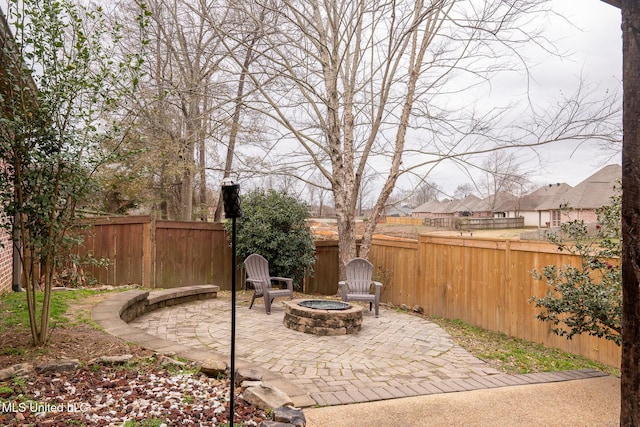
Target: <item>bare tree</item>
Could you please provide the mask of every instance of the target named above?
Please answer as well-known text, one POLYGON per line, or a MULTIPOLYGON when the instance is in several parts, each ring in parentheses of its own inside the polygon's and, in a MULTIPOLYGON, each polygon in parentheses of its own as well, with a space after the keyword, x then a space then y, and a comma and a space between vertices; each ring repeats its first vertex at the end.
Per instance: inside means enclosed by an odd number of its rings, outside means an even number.
MULTIPOLYGON (((134 31, 126 41, 130 49, 143 51, 145 74, 140 83, 140 91, 132 102, 136 105, 131 110, 135 118, 131 123, 130 142, 136 141, 137 156, 131 149, 131 163, 145 166, 138 168, 139 174, 129 174, 124 181, 135 182, 145 181, 150 193, 148 197, 156 205, 161 217, 190 220, 197 216, 205 218, 208 199, 207 166, 217 159, 217 146, 221 146, 223 138, 229 134, 230 122, 228 109, 233 107, 231 76, 220 66, 226 54, 219 46, 220 42, 208 21, 202 19, 203 9, 208 13, 213 9, 219 13, 218 19, 224 20, 226 5, 213 1, 203 1, 196 4, 182 0, 152 0, 145 3, 149 21, 139 38, 134 31), (193 8, 199 8, 201 13, 192 13, 193 8)), ((136 0, 122 1, 113 12, 118 21, 135 29, 134 12, 139 6, 136 0)), ((127 168, 120 165, 119 169, 126 175, 127 168)))
POLYGON ((314 209, 317 207, 316 215, 319 217, 323 216, 325 201, 330 190, 327 186, 326 180, 324 178, 321 174, 315 174, 311 176, 310 181, 306 186, 309 193, 310 201, 310 206, 314 209))
MULTIPOLYGON (((519 21, 542 9, 544 2, 529 0, 518 2, 518 6, 499 0, 481 2, 440 0, 430 2, 402 0, 393 2, 330 0, 324 2, 288 0, 256 0, 236 4, 264 34, 254 47, 257 59, 248 74, 253 86, 261 95, 261 102, 252 102, 249 107, 264 114, 271 129, 270 154, 278 144, 286 157, 273 163, 283 164, 305 183, 318 170, 330 184, 335 204, 340 242, 340 260, 342 265, 356 254, 355 225, 358 199, 366 168, 372 168, 382 179, 371 217, 380 215, 400 175, 432 166, 446 159, 465 164, 470 156, 510 146, 536 146, 567 138, 583 139, 610 135, 609 129, 594 127, 595 119, 616 115, 605 103, 588 116, 583 111, 594 106, 586 89, 558 104, 558 112, 547 109, 531 123, 500 132, 494 122, 502 117, 503 111, 484 111, 464 105, 447 106, 453 95, 487 81, 499 70, 513 70, 517 64, 501 61, 506 51, 516 52, 516 46, 526 43, 545 42, 519 21), (255 4, 270 10, 277 18, 262 20, 255 12, 255 4), (469 79, 464 87, 452 83, 462 77, 469 79)), ((368 221, 359 256, 367 257, 376 223, 368 221)), ((247 44, 239 36, 225 40, 230 55, 239 66, 245 58, 229 47, 247 44)))
POLYGON ((411 202, 414 207, 438 199, 438 197, 441 193, 439 186, 435 182, 427 181, 421 185, 416 188, 412 193, 411 202))
POLYGON ((473 194, 476 192, 476 188, 473 184, 469 183, 464 183, 466 184, 461 184, 456 187, 453 197, 457 199, 463 199, 468 196, 473 194))
POLYGON ((479 180, 478 187, 482 195, 489 203, 489 209, 494 210, 500 199, 503 195, 512 196, 521 195, 523 189, 527 188, 528 179, 525 173, 520 171, 520 168, 516 161, 514 154, 506 151, 495 151, 490 153, 483 163, 482 167, 483 174, 479 180))
MULTIPOLYGON (((229 8, 229 13, 225 28, 229 28, 230 21, 233 21, 234 27, 224 31, 233 31, 241 41, 233 48, 235 55, 242 55, 242 62, 240 66, 235 100, 233 100, 234 106, 227 146, 225 161, 223 169, 223 179, 231 176, 234 166, 233 161, 236 154, 236 145, 241 125, 241 114, 243 113, 246 93, 247 74, 252 63, 256 58, 255 48, 262 36, 261 24, 267 17, 269 10, 258 5, 258 22, 245 21, 241 13, 233 13, 233 8, 229 8), (239 51, 244 51, 243 55, 239 51)), ((194 12, 201 15, 204 20, 208 21, 211 25, 215 25, 215 19, 211 14, 209 9, 194 10, 194 12)), ((220 221, 222 212, 222 194, 220 193, 214 216, 214 221, 220 221)), ((224 37, 219 31, 219 36, 224 37)))

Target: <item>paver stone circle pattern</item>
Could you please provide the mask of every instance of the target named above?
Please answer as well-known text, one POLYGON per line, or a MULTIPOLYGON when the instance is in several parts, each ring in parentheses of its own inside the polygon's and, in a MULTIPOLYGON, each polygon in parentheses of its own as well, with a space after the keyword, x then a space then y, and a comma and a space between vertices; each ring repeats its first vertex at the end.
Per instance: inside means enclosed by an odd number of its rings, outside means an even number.
MULTIPOLYGON (((393 390, 405 390, 404 395, 416 395, 432 389, 434 384, 445 384, 457 379, 472 380, 500 373, 454 343, 449 334, 437 325, 421 317, 382 308, 378 319, 365 307, 362 328, 359 333, 351 335, 321 336, 303 333, 286 328, 283 324, 285 309, 282 303, 275 302, 270 316, 266 314, 262 306, 257 305, 252 308, 236 306, 236 357, 252 362, 270 371, 278 373, 303 389, 319 404, 331 404, 336 397, 346 393, 353 402, 393 398, 393 390)), ((230 354, 231 303, 217 298, 167 307, 146 314, 129 323, 151 334, 192 348, 209 349, 224 354, 230 354)))

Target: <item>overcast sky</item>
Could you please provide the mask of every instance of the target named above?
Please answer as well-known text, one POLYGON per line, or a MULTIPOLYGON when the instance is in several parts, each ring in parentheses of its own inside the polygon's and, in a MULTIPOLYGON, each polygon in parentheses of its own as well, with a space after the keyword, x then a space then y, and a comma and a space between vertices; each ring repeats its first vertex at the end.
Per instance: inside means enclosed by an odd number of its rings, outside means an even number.
MULTIPOLYGON (((557 17, 550 17, 548 38, 557 41, 555 44, 560 52, 570 52, 570 55, 560 58, 544 55, 540 57, 534 70, 535 84, 531 90, 535 95, 546 94, 552 96, 560 91, 571 93, 576 89, 580 76, 588 84, 600 91, 619 91, 621 100, 622 88, 622 64, 621 17, 620 10, 599 0, 552 0, 551 5, 553 10, 565 17, 569 22, 557 17)), ((530 179, 539 184, 562 182, 574 186, 607 164, 622 162, 619 153, 603 153, 596 144, 583 144, 576 150, 575 144, 556 144, 540 150, 543 168, 531 167, 534 172, 530 179)), ((452 167, 442 167, 430 174, 430 179, 447 191, 452 192, 456 186, 469 180, 452 167)))

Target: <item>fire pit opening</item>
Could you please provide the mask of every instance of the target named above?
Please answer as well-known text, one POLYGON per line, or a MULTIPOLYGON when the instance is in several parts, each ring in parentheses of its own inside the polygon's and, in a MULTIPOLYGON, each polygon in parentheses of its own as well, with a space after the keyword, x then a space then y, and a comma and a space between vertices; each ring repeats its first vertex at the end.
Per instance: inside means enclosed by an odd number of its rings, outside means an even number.
POLYGON ((295 300, 291 301, 285 301, 286 311, 283 323, 288 328, 301 332, 318 335, 327 336, 354 334, 360 331, 362 322, 362 307, 357 305, 353 305, 341 301, 329 300, 295 300))
POLYGON ((330 310, 344 310, 348 309, 352 306, 345 302, 340 301, 326 300, 303 300, 298 303, 299 305, 304 307, 313 309, 330 310))

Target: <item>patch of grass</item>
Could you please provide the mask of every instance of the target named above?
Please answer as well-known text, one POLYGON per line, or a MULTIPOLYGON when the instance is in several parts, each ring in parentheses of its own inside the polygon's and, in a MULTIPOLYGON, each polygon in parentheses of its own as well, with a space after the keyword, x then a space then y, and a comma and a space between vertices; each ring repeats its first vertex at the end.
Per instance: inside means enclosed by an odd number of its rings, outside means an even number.
POLYGON ((18 387, 23 388, 26 386, 26 378, 22 376, 18 376, 13 378, 13 384, 18 387))
POLYGON ((9 348, 0 349, 0 355, 4 355, 19 356, 24 354, 25 353, 24 349, 20 348, 8 347, 9 348))
POLYGON ((182 365, 172 364, 168 364, 164 366, 167 371, 174 375, 178 375, 180 374, 184 375, 189 374, 194 374, 200 371, 199 367, 195 365, 191 364, 182 365))
MULTIPOLYGON (((10 331, 29 331, 29 317, 26 296, 26 292, 13 292, 0 296, 0 334, 10 331)), ((106 292, 102 290, 79 289, 70 291, 54 291, 51 293, 50 318, 50 326, 64 325, 71 322, 65 315, 68 307, 71 302, 93 295, 106 292)), ((38 308, 41 306, 44 296, 44 292, 37 292, 36 297, 38 308)), ((40 309, 37 312, 38 319, 40 315, 40 309)))
POLYGON ((164 420, 157 418, 149 418, 151 419, 141 420, 142 421, 130 420, 126 421, 123 425, 123 427, 159 427, 163 425, 168 425, 164 420))
POLYGON ((488 331, 468 324, 458 319, 451 320, 433 316, 428 318, 443 328, 450 334, 455 342, 472 354, 500 371, 511 374, 520 374, 538 372, 549 372, 567 370, 590 369, 596 369, 611 375, 620 376, 619 370, 613 367, 599 363, 584 357, 564 352, 556 348, 548 348, 540 344, 510 337, 503 333, 488 331))

